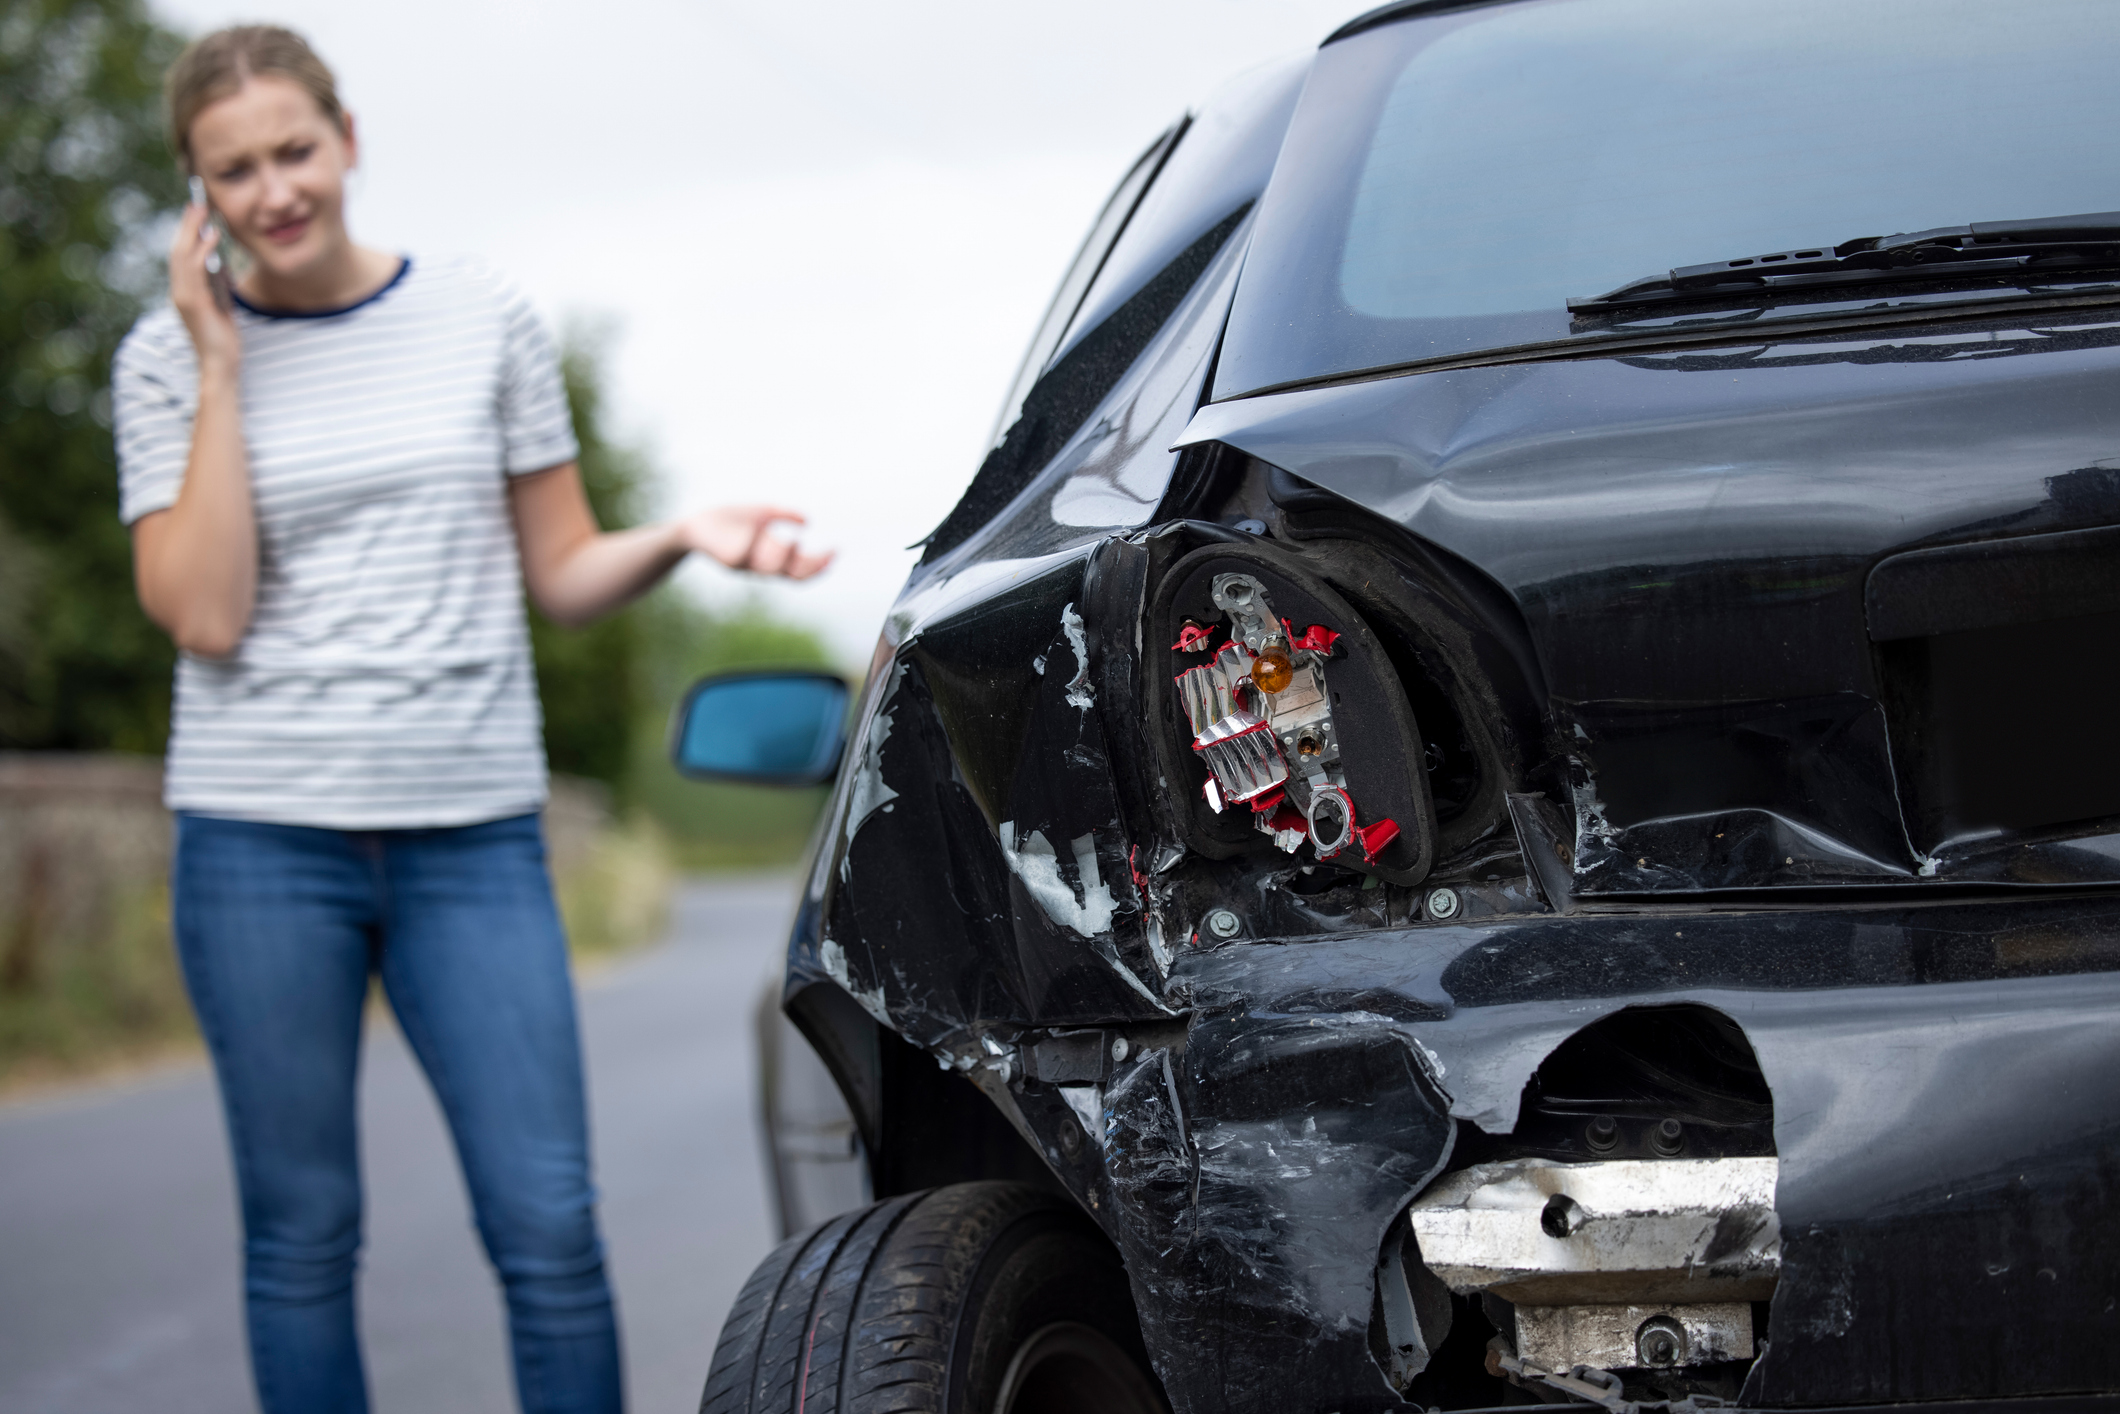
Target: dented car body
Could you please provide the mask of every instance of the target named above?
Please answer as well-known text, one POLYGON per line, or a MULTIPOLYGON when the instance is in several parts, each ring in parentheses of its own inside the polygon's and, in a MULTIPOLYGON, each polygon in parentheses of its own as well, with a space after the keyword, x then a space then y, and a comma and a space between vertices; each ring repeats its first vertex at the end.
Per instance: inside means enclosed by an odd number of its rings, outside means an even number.
MULTIPOLYGON (((1353 23, 1313 56, 1256 74, 1159 140, 1122 185, 1054 309, 987 461, 891 612, 804 888, 781 1001, 845 1095, 876 1197, 966 1178, 1013 1177, 1065 1188, 1122 1253, 1154 1369, 1178 1411, 1475 1408, 1542 1400, 1772 1407, 2022 1400, 2120 1392, 2120 849, 2120 262, 2087 216, 2065 241, 1933 231, 1944 198, 1967 223, 2115 209, 2114 168, 2027 177, 1975 155, 1903 192, 1906 223, 1868 228, 1815 191, 1788 198, 1823 240, 1925 231, 1926 265, 1617 289, 1644 269, 1745 253, 1743 223, 1673 236, 1645 215, 1610 278, 1586 255, 1525 295, 1497 217, 1471 236, 1386 199, 1400 179, 1449 211, 1451 172, 1498 170, 1468 121, 1421 148, 1456 90, 1511 74, 1624 136, 1629 122, 1538 57, 1558 46, 1568 73, 1647 50, 1638 84, 1727 88, 1758 37, 1730 11, 1617 0, 1518 0, 1517 4, 1400 4, 1353 23)), ((2113 24, 2057 4, 2046 28, 1931 4, 1918 82, 1985 73, 1984 43, 2004 44, 2047 104, 2076 102, 2070 48, 2114 58, 2113 24)), ((1776 17, 1802 110, 1805 54, 1880 65, 1912 8, 1889 6, 1823 41, 1776 17)), ((1571 195, 1531 173, 1530 226, 1567 222, 1571 195)))

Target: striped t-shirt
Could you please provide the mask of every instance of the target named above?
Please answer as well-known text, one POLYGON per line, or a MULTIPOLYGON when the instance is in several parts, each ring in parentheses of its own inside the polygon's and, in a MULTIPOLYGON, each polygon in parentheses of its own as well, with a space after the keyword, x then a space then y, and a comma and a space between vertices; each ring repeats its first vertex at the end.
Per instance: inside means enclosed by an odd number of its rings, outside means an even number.
MULTIPOLYGON (((545 761, 505 479, 571 461, 578 453, 552 343, 523 296, 481 263, 406 264, 380 293, 341 312, 289 315, 237 308, 243 351, 241 402, 260 546, 254 618, 232 659, 179 658, 165 794, 171 808, 234 818, 354 830, 469 824, 536 810, 546 795, 545 761)), ((112 376, 123 519, 128 523, 175 504, 188 460, 197 383, 195 355, 181 320, 167 306, 142 317, 118 350, 112 376)))

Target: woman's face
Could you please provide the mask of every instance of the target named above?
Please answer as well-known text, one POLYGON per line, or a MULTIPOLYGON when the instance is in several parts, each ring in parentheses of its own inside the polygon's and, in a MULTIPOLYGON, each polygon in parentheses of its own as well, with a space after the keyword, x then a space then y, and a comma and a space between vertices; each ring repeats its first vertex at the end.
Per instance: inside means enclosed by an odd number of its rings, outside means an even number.
POLYGON ((356 149, 350 117, 343 131, 325 115, 307 92, 290 80, 270 75, 248 78, 239 91, 202 109, 190 127, 189 140, 194 168, 232 236, 275 278, 296 280, 349 248, 344 218, 344 177, 354 164, 356 149))

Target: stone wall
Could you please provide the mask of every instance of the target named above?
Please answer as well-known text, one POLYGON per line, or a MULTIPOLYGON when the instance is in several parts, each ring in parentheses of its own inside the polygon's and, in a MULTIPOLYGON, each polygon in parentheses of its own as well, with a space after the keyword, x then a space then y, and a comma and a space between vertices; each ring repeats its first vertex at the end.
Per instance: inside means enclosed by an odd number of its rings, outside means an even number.
MULTIPOLYGON (((31 989, 72 949, 94 949, 112 933, 118 909, 165 884, 172 844, 172 821, 161 802, 162 768, 158 758, 113 754, 0 752, 0 992, 31 989)), ((545 825, 555 875, 565 876, 586 862, 611 818, 608 794, 599 783, 562 777, 555 779, 545 825)))
POLYGON ((110 754, 0 753, 0 991, 20 992, 34 988, 73 949, 93 948, 112 933, 118 910, 165 879, 171 850, 171 821, 161 802, 162 765, 158 759, 110 754))

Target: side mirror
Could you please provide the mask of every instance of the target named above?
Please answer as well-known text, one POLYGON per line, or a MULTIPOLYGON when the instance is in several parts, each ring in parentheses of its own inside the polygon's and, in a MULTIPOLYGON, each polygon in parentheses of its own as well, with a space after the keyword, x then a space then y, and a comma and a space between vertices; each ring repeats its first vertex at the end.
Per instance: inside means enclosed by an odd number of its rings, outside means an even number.
POLYGON ((673 718, 670 752, 678 771, 688 777, 791 786, 820 784, 834 777, 844 748, 850 690, 840 677, 815 671, 771 671, 724 674, 704 679, 689 688, 673 718))

